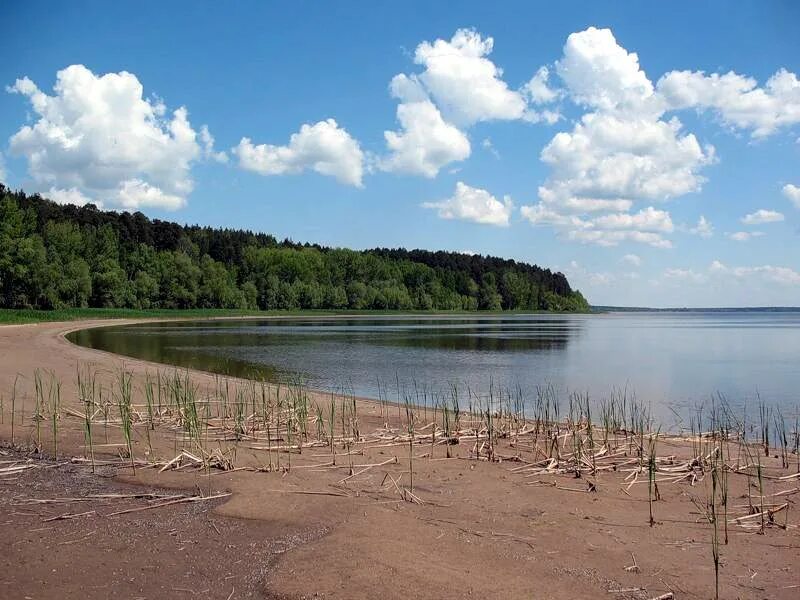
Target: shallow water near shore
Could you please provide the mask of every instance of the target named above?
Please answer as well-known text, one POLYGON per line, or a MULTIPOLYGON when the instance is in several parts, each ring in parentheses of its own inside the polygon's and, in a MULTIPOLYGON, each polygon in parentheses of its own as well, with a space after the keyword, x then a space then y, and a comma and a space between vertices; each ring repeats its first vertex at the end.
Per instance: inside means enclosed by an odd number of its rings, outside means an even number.
POLYGON ((176 322, 104 327, 74 332, 68 338, 79 345, 148 360, 224 374, 286 382, 300 379, 314 389, 352 392, 359 396, 397 400, 408 392, 418 398, 447 390, 454 383, 466 393, 488 394, 490 388, 521 391, 531 397, 537 385, 553 384, 565 400, 570 391, 588 392, 594 400, 606 397, 616 387, 650 405, 654 418, 670 427, 678 427, 695 406, 709 401, 713 393, 723 393, 733 408, 755 416, 757 397, 774 405, 786 415, 794 414, 800 401, 800 312, 652 312, 575 315, 408 315, 176 322))

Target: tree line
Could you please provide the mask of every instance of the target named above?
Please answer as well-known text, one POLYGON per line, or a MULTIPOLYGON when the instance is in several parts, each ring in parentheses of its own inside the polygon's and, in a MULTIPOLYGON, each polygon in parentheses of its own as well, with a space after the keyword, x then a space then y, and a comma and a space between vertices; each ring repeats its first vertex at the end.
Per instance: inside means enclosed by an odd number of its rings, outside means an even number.
POLYGON ((145 217, 142 213, 102 211, 91 205, 81 207, 57 204, 41 197, 11 190, 0 184, 0 306, 7 308, 34 308, 47 309, 81 307, 176 308, 438 310, 534 310, 585 311, 590 308, 579 291, 572 290, 565 276, 534 265, 494 257, 445 252, 383 248, 361 251, 276 240, 274 236, 248 231, 184 225, 145 217))

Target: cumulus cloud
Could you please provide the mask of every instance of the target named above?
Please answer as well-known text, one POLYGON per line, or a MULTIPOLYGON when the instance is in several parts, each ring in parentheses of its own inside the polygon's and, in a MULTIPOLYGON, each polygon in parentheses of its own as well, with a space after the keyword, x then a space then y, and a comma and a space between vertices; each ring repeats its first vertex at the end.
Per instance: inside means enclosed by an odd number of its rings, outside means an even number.
POLYGON ((555 123, 561 116, 555 110, 532 108, 528 101, 542 103, 548 100, 547 71, 541 71, 521 90, 512 90, 502 78, 503 72, 489 57, 495 41, 471 29, 458 29, 450 40, 438 39, 432 42, 424 41, 417 46, 413 61, 424 69, 419 73, 395 75, 390 84, 391 95, 398 99, 397 118, 401 129, 384 133, 389 155, 378 161, 378 167, 384 170, 433 177, 448 164, 464 160, 470 156, 470 143, 465 131, 478 122, 502 120, 555 123))
POLYGON ((134 209, 142 207, 161 207, 170 210, 177 210, 185 205, 185 198, 178 195, 165 193, 163 190, 142 180, 135 179, 125 181, 119 190, 113 202, 125 209, 134 209))
POLYGON ((357 141, 333 119, 329 119, 312 124, 303 124, 299 132, 292 134, 287 145, 281 146, 266 144, 254 145, 249 138, 242 138, 239 144, 231 151, 238 157, 240 167, 266 176, 301 173, 306 170, 312 170, 320 174, 330 176, 345 184, 361 187, 364 169, 364 155, 357 141))
POLYGON ((83 194, 76 188, 65 189, 50 188, 46 195, 47 198, 59 204, 71 204, 80 207, 88 204, 93 203, 99 208, 103 207, 102 203, 94 201, 83 194))
POLYGON ((35 115, 34 124, 22 126, 9 140, 11 154, 26 157, 30 174, 36 183, 62 201, 68 198, 78 201, 134 209, 146 206, 173 209, 183 206, 194 185, 189 171, 201 152, 196 133, 189 122, 187 108, 181 107, 168 114, 164 102, 144 98, 142 85, 135 75, 126 71, 97 75, 82 65, 72 65, 58 72, 52 95, 48 95, 27 77, 18 80, 7 90, 27 97, 35 115))
POLYGON ((606 215, 601 216, 589 221, 595 227, 602 229, 629 229, 643 231, 654 231, 668 233, 674 231, 674 226, 670 216, 666 211, 656 209, 652 207, 648 207, 635 214, 621 213, 606 215))
POLYGON ((778 222, 784 221, 784 216, 782 213, 770 210, 760 209, 752 213, 746 215, 740 219, 743 224, 748 225, 757 225, 778 222))
POLYGON ((547 66, 543 66, 538 69, 536 73, 523 87, 523 91, 532 103, 537 104, 547 104, 558 100, 563 93, 559 90, 551 87, 549 83, 550 71, 547 66))
POLYGON ((763 236, 765 232, 758 231, 754 231, 750 232, 746 231, 739 231, 735 232, 726 234, 729 239, 739 242, 745 242, 749 241, 754 238, 763 236))
POLYGON ((438 39, 432 43, 424 41, 416 48, 414 61, 425 68, 421 74, 412 76, 422 84, 440 109, 447 120, 461 126, 467 126, 480 121, 520 119, 524 115, 527 105, 521 93, 510 89, 502 79, 502 71, 487 57, 493 50, 494 41, 492 37, 483 37, 475 30, 459 29, 449 41, 438 39))
POLYGON ((800 209, 800 187, 792 184, 785 184, 782 189, 784 196, 792 202, 796 208, 800 209))
POLYGON ((637 54, 629 52, 618 44, 610 29, 599 29, 590 27, 584 31, 573 33, 569 36, 563 50, 563 56, 556 64, 556 70, 566 85, 571 96, 580 104, 597 110, 642 113, 654 99, 654 88, 644 71, 640 67, 637 54))
MULTIPOLYGON (((570 130, 557 133, 541 152, 540 159, 551 169, 546 181, 538 188, 539 204, 521 207, 522 215, 534 224, 554 227, 567 239, 604 245, 635 241, 665 248, 672 246, 666 236, 673 228, 657 229, 636 226, 649 221, 631 212, 636 204, 662 202, 700 191, 706 179, 702 171, 717 160, 713 145, 701 143, 694 134, 685 131, 680 119, 666 112, 690 108, 715 110, 727 125, 751 129, 753 137, 762 137, 800 121, 800 84, 795 74, 781 69, 760 88, 755 80, 732 73, 723 76, 698 72, 669 72, 655 85, 642 68, 637 54, 619 44, 610 29, 589 28, 569 35, 554 70, 563 85, 548 85, 549 70, 540 71, 525 89, 533 103, 537 97, 547 101, 565 97, 586 110, 570 130)), ((745 217, 744 223, 754 225, 783 219, 779 213, 763 210, 745 217)), ((712 224, 702 216, 695 227, 682 226, 682 230, 706 238, 713 236, 712 224)), ((783 193, 800 207, 800 188, 787 183, 783 193)), ((732 239, 746 242, 760 232, 738 232, 727 235, 732 239)))
POLYGON ((698 220, 697 224, 693 227, 688 230, 691 234, 699 236, 706 239, 713 236, 714 229, 712 224, 705 217, 701 215, 698 220))
POLYGON ((541 153, 541 160, 554 170, 544 187, 546 197, 562 205, 574 198, 619 198, 627 200, 665 200, 699 190, 705 179, 698 174, 699 168, 713 161, 713 149, 703 149, 692 134, 681 136, 681 124, 676 118, 669 121, 622 118, 613 114, 591 113, 584 116, 571 132, 562 132, 556 135, 541 153))
POLYGON ((510 196, 504 196, 502 202, 487 191, 482 189, 471 187, 459 181, 456 185, 455 191, 453 196, 443 201, 423 203, 423 207, 437 210, 439 217, 446 219, 457 219, 498 226, 508 226, 513 206, 510 196))
POLYGON ((764 137, 773 134, 781 128, 800 123, 800 81, 796 75, 782 68, 769 78, 763 88, 759 87, 755 79, 738 74, 732 71, 725 74, 712 73, 708 75, 701 71, 673 71, 664 75, 657 84, 658 92, 668 108, 673 109, 694 108, 714 111, 725 124, 740 129, 750 129, 754 138, 764 137))
POLYGON ((521 206, 520 214, 533 225, 550 225, 565 232, 566 237, 571 240, 606 246, 615 246, 624 241, 638 242, 661 248, 670 248, 673 244, 662 235, 672 232, 675 227, 668 212, 648 207, 634 214, 628 213, 613 213, 591 218, 584 218, 574 215, 565 215, 549 209, 541 203, 533 206, 521 206))
MULTIPOLYGON (((638 56, 619 45, 610 30, 591 28, 568 36, 562 58, 556 62, 556 72, 564 83, 566 95, 576 103, 589 109, 569 132, 559 132, 542 151, 540 158, 552 171, 539 190, 539 206, 526 208, 529 214, 549 215, 549 221, 563 229, 567 238, 608 245, 625 241, 637 241, 660 247, 670 247, 671 243, 655 231, 633 228, 636 222, 632 215, 608 215, 607 221, 630 223, 629 232, 604 235, 595 230, 604 220, 592 219, 594 226, 585 231, 583 216, 590 212, 628 212, 635 203, 663 201, 700 190, 705 180, 699 170, 715 161, 714 147, 701 145, 693 134, 683 132, 682 124, 676 117, 666 120, 662 118, 664 110, 652 83, 639 65, 638 56)), ((670 220, 670 228, 659 231, 666 234, 673 230, 670 220)))
POLYGON ((397 108, 397 117, 401 127, 401 131, 386 131, 384 134, 390 155, 380 160, 378 165, 382 170, 417 175, 432 178, 436 176, 441 168, 451 163, 464 160, 470 156, 471 146, 467 136, 456 127, 446 122, 435 105, 428 100, 400 103, 397 108))

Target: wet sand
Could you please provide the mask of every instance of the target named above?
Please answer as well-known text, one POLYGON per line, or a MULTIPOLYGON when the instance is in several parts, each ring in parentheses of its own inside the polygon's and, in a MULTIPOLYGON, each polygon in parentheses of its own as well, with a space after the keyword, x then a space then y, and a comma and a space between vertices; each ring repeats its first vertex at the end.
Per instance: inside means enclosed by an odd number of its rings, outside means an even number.
MULTIPOLYGON (((372 448, 353 458, 358 465, 397 460, 347 480, 345 494, 338 483, 349 471, 327 467, 330 456, 315 448, 291 456, 291 468, 271 472, 194 470, 183 472, 105 466, 93 476, 85 464, 70 464, 67 458, 84 454, 80 419, 64 416, 58 457, 54 463, 32 458, 36 467, 0 477, 0 547, 4 561, 0 597, 15 598, 358 598, 655 598, 671 592, 675 598, 713 598, 714 579, 710 526, 690 498, 704 500, 703 483, 662 484, 655 508, 656 526, 649 526, 647 484, 628 487, 621 473, 605 472, 592 479, 597 491, 588 493, 586 480, 560 476, 526 476, 513 472, 516 463, 472 460, 466 444, 452 446, 454 458, 446 459, 443 448, 414 448, 414 493, 424 504, 403 501, 385 476, 408 478, 408 447, 372 448), (109 516, 122 508, 147 506, 145 500, 90 499, 77 505, 37 503, 33 501, 135 490, 184 490, 186 494, 231 492, 228 498, 109 516), (90 515, 46 521, 54 516, 93 511, 90 515)), ((110 322, 74 322, 0 327, 0 393, 4 398, 0 440, 10 442, 9 396, 18 374, 16 446, 29 449, 33 441, 33 372, 37 367, 50 370, 62 383, 63 407, 79 410, 75 380, 77 364, 90 364, 109 380, 122 364, 137 376, 156 371, 157 365, 73 346, 62 336, 70 330, 110 322)), ((722 545, 720 598, 797 598, 800 593, 800 535, 796 493, 787 493, 789 528, 768 527, 764 535, 731 524, 729 545, 722 545)), ((361 431, 377 430, 383 424, 378 403, 362 400, 358 409, 361 431)), ((152 460, 167 460, 174 456, 172 438, 157 429, 152 460)), ((731 474, 731 505, 746 503, 746 477, 731 474)), ((797 488, 796 480, 768 480, 766 494, 797 488)), ((265 457, 243 448, 237 456, 251 464, 263 463, 265 457)), ((5 449, 0 467, 25 460, 18 452, 5 449)), ((191 377, 200 387, 213 385, 214 376, 192 371, 191 377)), ((689 455, 687 444, 664 442, 670 453, 689 455)), ((773 457, 764 462, 775 477, 796 471, 779 469, 773 457)), ((138 434, 133 455, 144 458, 148 448, 138 434)), ((96 459, 113 459, 117 450, 96 448, 96 459)), ((44 432, 42 445, 47 454, 50 437, 44 432)), ((135 402, 142 402, 140 388, 134 388, 135 402)), ((507 456, 517 452, 508 447, 499 449, 507 456)))

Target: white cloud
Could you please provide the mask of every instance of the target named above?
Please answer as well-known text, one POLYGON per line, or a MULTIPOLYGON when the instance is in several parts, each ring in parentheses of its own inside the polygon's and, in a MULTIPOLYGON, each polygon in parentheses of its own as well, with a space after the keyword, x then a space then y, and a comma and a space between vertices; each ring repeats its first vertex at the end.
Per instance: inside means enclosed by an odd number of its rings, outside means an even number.
POLYGON ((728 267, 718 260, 714 260, 709 267, 710 272, 716 275, 730 275, 738 279, 760 278, 769 282, 778 283, 784 285, 800 285, 800 273, 791 268, 766 265, 747 267, 728 267))
MULTIPOLYGON (((744 266, 729 266, 718 260, 714 260, 706 267, 695 267, 673 268, 665 270, 661 276, 651 281, 654 295, 644 302, 649 305, 676 306, 759 306, 795 305, 800 297, 800 273, 794 268, 767 264, 744 266)), ((636 292, 641 292, 642 288, 637 288, 636 292)))
POLYGON ((170 209, 183 206, 194 185, 189 170, 200 153, 196 132, 189 123, 187 110, 181 107, 168 116, 162 101, 144 99, 142 85, 134 74, 123 71, 98 76, 82 65, 72 65, 58 72, 52 97, 43 92, 28 78, 19 79, 7 91, 26 95, 36 116, 35 124, 22 126, 10 139, 11 153, 27 158, 29 174, 39 186, 56 190, 55 195, 63 198, 72 190, 84 198, 118 207, 123 199, 131 203, 126 208, 138 209, 137 199, 152 201, 150 205, 170 209), (130 193, 134 188, 148 193, 130 193))
POLYGON ((778 212, 764 209, 760 209, 752 213, 748 214, 740 219, 741 222, 746 225, 755 225, 771 223, 784 221, 784 215, 778 212))
MULTIPOLYGON (((584 289, 588 287, 605 287, 610 285, 616 281, 616 276, 608 272, 593 272, 581 265, 577 261, 572 260, 567 267, 563 269, 563 273, 567 276, 572 283, 573 287, 584 289)), ((629 274, 624 274, 626 278, 630 279, 629 274)))
POLYGON ((449 42, 438 38, 432 43, 425 41, 418 45, 415 52, 415 62, 426 69, 420 74, 410 76, 422 83, 447 120, 458 125, 467 126, 480 121, 495 120, 514 120, 522 118, 526 110, 527 104, 521 93, 511 90, 502 79, 502 71, 487 57, 493 50, 494 39, 490 37, 483 38, 477 31, 459 28, 449 42))
POLYGON ((267 176, 289 174, 297 174, 309 169, 323 175, 331 176, 345 184, 361 187, 364 169, 364 155, 357 141, 351 137, 347 131, 339 127, 334 118, 312 124, 303 124, 299 132, 291 135, 288 145, 280 146, 265 144, 254 145, 249 138, 243 138, 232 151, 238 158, 240 167, 267 176))
POLYGON ((228 162, 228 155, 223 151, 216 152, 214 148, 215 139, 211 134, 207 126, 204 124, 201 128, 199 136, 203 147, 203 151, 205 158, 224 164, 228 162))
POLYGON ((730 239, 735 241, 742 242, 746 242, 756 237, 760 237, 764 235, 764 233, 760 231, 754 231, 750 232, 744 231, 735 232, 726 234, 730 239))
POLYGON ((533 104, 545 104, 553 102, 559 99, 562 95, 561 91, 550 87, 549 82, 550 72, 547 66, 543 66, 538 69, 536 73, 523 87, 523 91, 533 104))
POLYGON ((699 236, 706 239, 713 236, 714 229, 712 224, 705 217, 701 215, 698 220, 696 226, 688 230, 691 234, 699 236))
POLYGON ((756 138, 771 135, 781 128, 800 123, 800 81, 794 73, 781 69, 768 79, 764 87, 758 87, 755 79, 731 72, 722 75, 715 73, 708 75, 701 71, 673 71, 664 75, 657 84, 658 92, 670 109, 692 108, 714 110, 724 123, 736 128, 752 130, 752 136, 756 138))
POLYGON ((566 85, 571 96, 579 103, 594 109, 605 111, 642 112, 653 99, 654 93, 653 85, 639 65, 637 54, 629 52, 618 44, 611 30, 591 27, 583 31, 570 34, 564 47, 563 56, 556 64, 557 72, 566 85))
MULTIPOLYGON (((637 241, 661 247, 670 247, 671 243, 653 230, 634 229, 637 222, 648 223, 645 215, 617 214, 593 219, 588 233, 571 227, 584 225, 586 220, 558 219, 559 215, 585 215, 590 212, 608 212, 625 213, 637 202, 664 201, 700 190, 705 180, 699 170, 715 161, 714 147, 701 145, 692 133, 683 133, 681 122, 676 118, 662 120, 663 108, 651 82, 639 65, 637 54, 629 52, 619 45, 610 30, 590 28, 570 35, 564 47, 563 57, 556 62, 556 71, 565 85, 565 94, 575 102, 590 109, 574 126, 571 131, 557 133, 541 153, 541 160, 551 168, 550 176, 539 189, 539 208, 527 207, 530 215, 548 215, 548 222, 564 229, 569 239, 608 245, 625 241, 637 241), (596 230, 605 223, 625 223, 630 232, 605 235, 596 230)), ((657 231, 669 234, 674 228, 670 220, 669 225, 657 231)))
POLYGON ((554 170, 543 187, 549 197, 560 203, 572 198, 614 198, 628 200, 665 200, 699 190, 705 179, 698 174, 698 169, 714 161, 714 149, 703 149, 693 134, 681 136, 681 123, 674 118, 668 122, 635 118, 625 119, 611 114, 591 113, 584 116, 571 132, 559 132, 542 151, 540 159, 554 170))
POLYGON ((520 91, 511 89, 502 78, 503 72, 488 57, 493 49, 494 40, 470 29, 458 29, 450 40, 437 39, 433 42, 424 41, 417 46, 414 55, 414 62, 424 68, 419 74, 397 74, 390 83, 391 95, 400 100, 397 110, 397 119, 401 126, 400 131, 386 131, 384 135, 390 155, 377 161, 378 167, 384 170, 433 177, 448 164, 464 160, 470 156, 471 148, 465 130, 478 122, 498 120, 519 120, 554 123, 561 117, 555 110, 534 110, 529 106, 528 98, 541 102, 547 94, 546 69, 540 72, 520 91))
POLYGON ((69 189, 62 189, 52 188, 44 195, 49 199, 59 204, 71 204, 80 207, 93 202, 99 209, 103 207, 102 203, 100 203, 89 198, 83 194, 77 189, 73 187, 69 189))
POLYGON ((441 168, 453 162, 464 160, 470 156, 471 151, 470 142, 464 133, 444 120, 435 105, 428 100, 403 102, 397 106, 397 116, 402 128, 399 132, 385 131, 384 135, 391 154, 378 162, 379 167, 387 171, 407 173, 432 178, 436 176, 441 168))
POLYGON ((635 214, 621 213, 611 214, 598 217, 590 221, 594 227, 602 229, 630 229, 642 231, 654 231, 668 233, 674 231, 674 225, 668 212, 648 207, 635 214))
POLYGON ((628 241, 650 245, 654 247, 666 249, 672 247, 672 242, 664 237, 660 233, 626 230, 607 230, 587 229, 585 230, 571 230, 566 233, 568 239, 585 243, 589 243, 607 247, 616 246, 620 243, 628 241))
POLYGON ((792 184, 787 184, 783 186, 782 191, 785 197, 789 199, 793 203, 796 208, 800 209, 800 187, 792 184))
POLYGON ((3 154, 0 151, 0 182, 5 182, 6 180, 7 174, 5 168, 5 163, 3 154))
POLYGON ((492 154, 495 158, 500 159, 500 154, 493 145, 490 138, 486 138, 481 142, 481 146, 486 150, 492 154))
POLYGON ((691 269, 673 268, 669 268, 664 271, 663 276, 666 279, 670 279, 684 281, 688 281, 696 283, 700 283, 706 280, 706 276, 691 269))
POLYGON ((161 189, 139 179, 134 179, 125 181, 112 201, 117 205, 125 209, 133 210, 146 207, 161 207, 170 210, 176 210, 185 206, 185 200, 182 196, 166 193, 161 189))
POLYGON ((543 202, 533 206, 522 206, 519 213, 533 225, 550 225, 563 232, 568 239, 585 243, 591 243, 603 246, 615 246, 622 242, 629 241, 647 244, 659 248, 672 248, 672 243, 661 234, 673 232, 674 225, 668 212, 648 207, 634 214, 626 213, 614 213, 592 218, 584 218, 574 215, 565 215, 550 209, 543 202))
POLYGON ((423 207, 437 210, 439 217, 446 219, 457 219, 498 226, 508 226, 511 213, 513 209, 513 203, 510 196, 504 196, 502 202, 485 190, 471 187, 459 181, 456 185, 454 196, 440 202, 423 203, 423 207))
POLYGON ((642 263, 642 259, 638 255, 634 254, 625 254, 620 260, 625 263, 626 263, 635 267, 639 267, 642 263))

